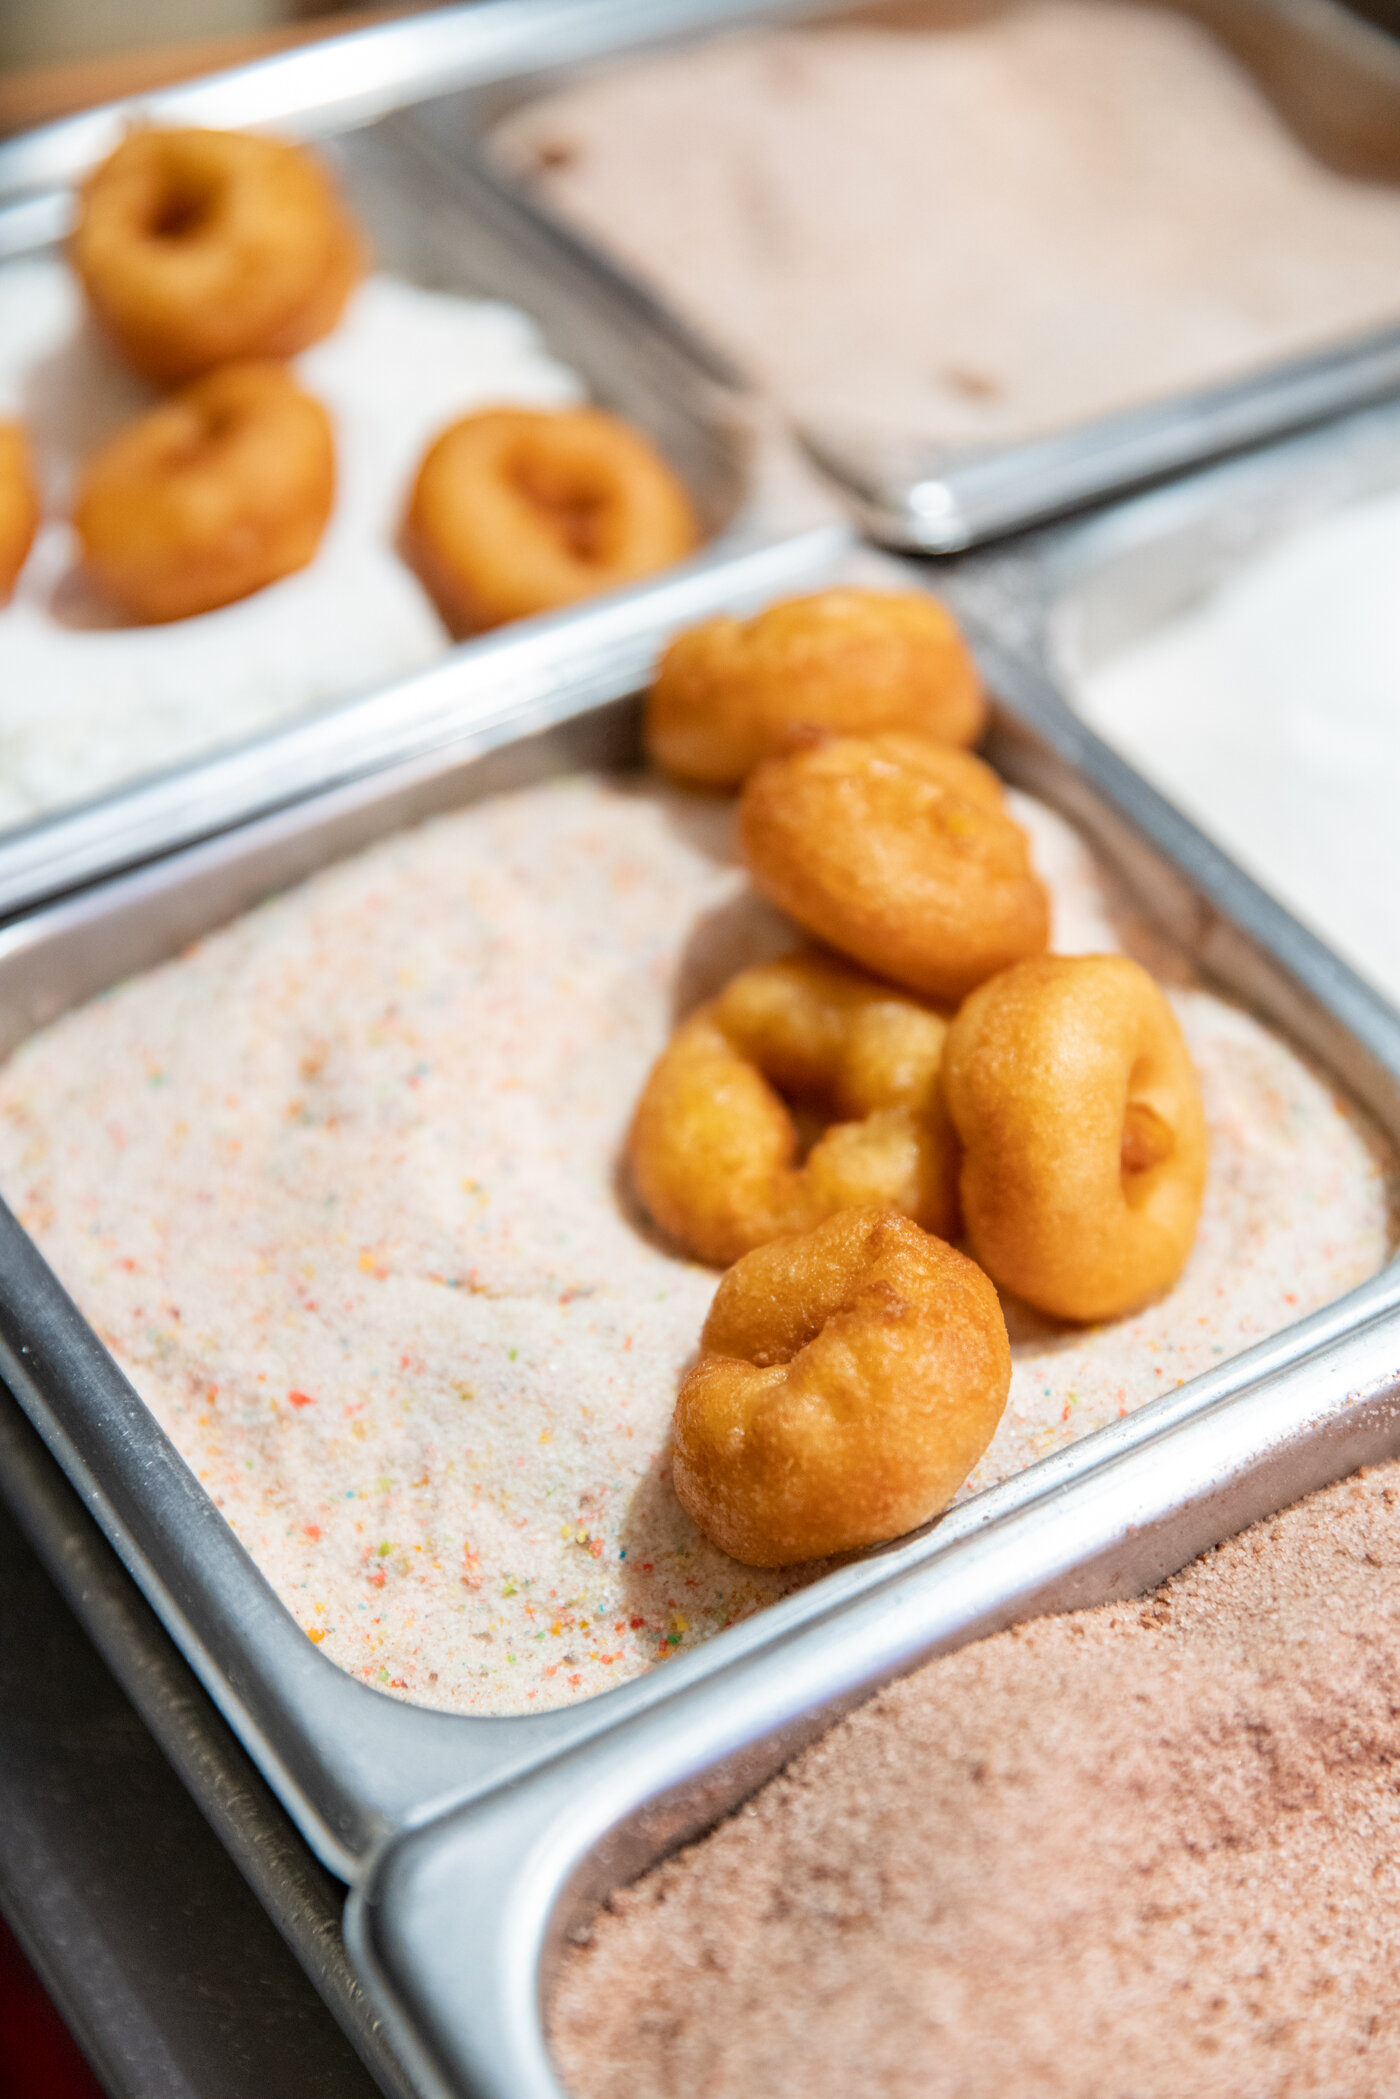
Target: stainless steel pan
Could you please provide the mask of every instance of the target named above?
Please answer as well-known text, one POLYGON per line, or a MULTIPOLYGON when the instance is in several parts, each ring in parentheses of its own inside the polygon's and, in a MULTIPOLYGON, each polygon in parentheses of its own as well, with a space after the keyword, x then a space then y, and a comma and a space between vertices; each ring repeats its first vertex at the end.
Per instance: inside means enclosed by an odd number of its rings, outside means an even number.
MULTIPOLYGON (((940 554, 962 550, 1391 395, 1400 389, 1400 299, 1394 324, 1239 377, 1027 439, 976 447, 920 443, 854 444, 817 426, 798 430, 812 457, 838 482, 861 525, 889 546, 940 554)), ((1400 182, 1400 45, 1334 0, 1169 0, 1204 25, 1252 71, 1283 116, 1312 152, 1328 164, 1371 181, 1400 182)), ((430 128, 462 149, 468 136, 480 139, 499 115, 576 71, 581 55, 543 40, 515 72, 474 78, 457 102, 436 104, 423 112, 430 128)), ((640 24, 632 7, 620 4, 608 43, 595 20, 587 57, 635 49, 675 36, 709 34, 735 26, 733 0, 716 0, 707 20, 690 1, 652 7, 640 24)), ((756 0, 742 15, 749 24, 882 12, 878 0, 756 0)), ((906 0, 895 10, 900 23, 970 19, 966 0, 906 0)), ((979 0, 982 13, 995 13, 1003 0, 979 0)))
MULTIPOLYGON (((1248 1440, 1270 1416, 1269 1390, 1303 1393, 1319 1419, 1349 1416, 1358 1389, 1382 1383, 1400 1348, 1389 1314, 1400 1301, 1400 1273, 1388 1270, 1327 1312, 968 1504, 928 1534, 844 1568, 658 1671, 575 1707, 521 1719, 464 1719, 400 1704, 343 1674, 304 1638, 18 1225, 0 1217, 0 1368, 195 1667, 327 1864, 350 1878, 391 1831, 664 1707, 752 1656, 783 1673, 794 1636, 869 1594, 905 1595, 904 1576, 932 1582, 940 1613, 962 1584, 960 1556, 985 1535, 1038 1535, 1036 1511, 1104 1476, 1101 1467, 1187 1429, 1190 1449, 1212 1448, 1213 1422, 1238 1420, 1248 1440)), ((1007 772, 1063 807, 1120 866, 1187 955, 1325 1063, 1400 1142, 1400 1018, 1075 720, 1055 690, 1046 645, 1055 604, 1111 557, 1111 524, 1055 529, 1015 551, 973 558, 941 578, 971 624, 1002 701, 993 753, 1007 772)), ((601 706, 597 664, 585 660, 572 684, 562 662, 548 704, 502 705, 459 739, 72 898, 0 931, 0 1042, 9 1042, 108 983, 151 962, 337 854, 427 812, 569 766, 625 763, 636 747, 631 658, 623 651, 616 700, 601 706)), ((1347 481, 1337 448, 1316 440, 1258 461, 1251 503, 1313 477, 1339 497, 1347 481)), ((1204 476, 1180 501, 1195 506, 1199 534, 1245 498, 1228 476, 1204 476)), ((831 546, 800 539, 788 549, 782 587, 799 582, 803 554, 829 573, 831 546)), ((1122 544, 1148 545, 1151 537, 1131 505, 1115 523, 1122 544)), ((1178 1538, 1184 1558, 1202 1537, 1188 1494, 1178 1538)), ((1376 429, 1350 437, 1352 462, 1375 457, 1376 429)), ((922 1606, 898 1606, 915 1651, 922 1606)), ((1017 1595, 1039 1593, 1018 1557, 1017 1595)), ((1133 1455, 1155 1479, 1151 1455, 1133 1455)), ((1087 1560, 1102 1554, 1086 1533, 1087 1560)))
MULTIPOLYGON (((551 1977, 561 1951, 607 1894, 722 1817, 806 1742, 878 1685, 931 1657, 1029 1616, 1141 1593, 1211 1544, 1332 1479, 1400 1452, 1400 1273, 1394 1264, 1350 1298, 957 1509, 932 1531, 870 1558, 823 1612, 785 1630, 781 1643, 710 1660, 664 1702, 391 1842, 351 1896, 346 1931, 358 1965, 424 2091, 482 2099, 561 2099, 544 2034, 551 1977)), ((988 637, 1001 691, 1015 701, 1000 722, 996 754, 1003 767, 1091 830, 1199 966, 1342 1071, 1393 1133, 1400 1115, 1400 1016, 1304 933, 1066 713, 1055 673, 1125 643, 1200 594, 1271 540, 1341 504, 1400 484, 1400 409, 1362 417, 943 575, 966 617, 988 637)))

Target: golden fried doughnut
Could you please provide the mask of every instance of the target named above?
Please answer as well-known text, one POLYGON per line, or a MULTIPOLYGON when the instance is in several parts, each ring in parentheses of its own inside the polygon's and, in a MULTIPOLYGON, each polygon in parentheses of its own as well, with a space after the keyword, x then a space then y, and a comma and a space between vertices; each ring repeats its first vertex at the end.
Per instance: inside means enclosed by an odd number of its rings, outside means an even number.
POLYGON ((844 1210, 807 1234, 774 1242, 744 1256, 722 1279, 702 1336, 702 1356, 682 1384, 675 1410, 673 1480, 680 1502, 708 1537, 734 1557, 750 1565, 786 1565, 876 1543, 912 1530, 945 1507, 992 1439, 1006 1402, 1012 1364, 996 1290, 977 1265, 894 1210, 870 1206, 844 1210))
POLYGON ((24 430, 16 423, 0 422, 0 605, 8 599, 31 546, 39 520, 39 503, 24 430))
POLYGON ((325 408, 299 388, 280 364, 230 365, 190 385, 121 433, 88 462, 73 514, 88 570, 109 596, 142 621, 166 621, 202 612, 245 596, 310 562, 330 512, 335 482, 334 442, 325 408))
POLYGON ((1168 1287, 1181 1271, 1194 1242, 1206 1176, 1207 1138, 1198 1080, 1177 1020, 1162 990, 1138 964, 1123 956, 1040 957, 1009 970, 973 992, 952 1025, 944 1058, 943 1083, 952 1117, 965 1149, 961 1185, 968 1235, 975 1254, 997 1284, 1052 1315, 1075 1321, 1098 1321, 1125 1314, 1168 1287))
POLYGON ((780 751, 794 727, 813 727, 856 736, 902 727, 953 745, 975 742, 985 724, 986 706, 976 666, 953 617, 939 601, 921 592, 890 592, 843 586, 779 602, 747 621, 715 616, 678 635, 663 656, 647 703, 645 733, 649 756, 678 779, 713 787, 737 786, 761 759, 780 751))
POLYGON ((892 1205, 945 1234, 956 1228, 956 1154, 936 1081, 947 1022, 927 1007, 834 959, 801 954, 746 970, 678 1029, 648 1079, 629 1138, 629 1155, 637 1193, 662 1229, 701 1258, 720 1265, 780 1235, 808 1229, 840 1209, 873 1201, 892 1205), (789 1100, 817 1124, 829 1125, 799 1165, 800 1133, 789 1100))
POLYGON ((739 804, 739 840, 756 886, 805 928, 866 968, 935 999, 956 1000, 997 971, 1046 947, 1049 929, 1048 896, 1032 868, 1027 836, 966 770, 977 762, 920 738, 888 734, 870 738, 833 738, 763 761, 749 777, 739 804))
POLYGON ((697 526, 687 495, 671 469, 642 435, 615 417, 594 408, 539 410, 501 408, 469 415, 449 427, 431 445, 419 470, 405 526, 405 550, 453 633, 465 634, 562 606, 644 577, 684 557, 697 544, 697 526))
POLYGON ((365 264, 359 238, 323 166, 301 147, 234 131, 148 129, 132 132, 85 183, 70 254, 97 319, 135 369, 161 384, 186 380, 226 362, 292 355, 333 328, 365 264))

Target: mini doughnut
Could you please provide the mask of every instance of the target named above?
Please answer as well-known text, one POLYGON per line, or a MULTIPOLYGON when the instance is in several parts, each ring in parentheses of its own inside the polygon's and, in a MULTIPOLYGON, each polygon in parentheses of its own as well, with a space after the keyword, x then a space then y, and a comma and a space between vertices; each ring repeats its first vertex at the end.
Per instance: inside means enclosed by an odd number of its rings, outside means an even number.
POLYGON ((946 1235, 956 1228, 956 1154, 936 1081, 947 1022, 927 1007, 834 959, 800 954, 744 971, 678 1029, 648 1079, 629 1138, 630 1167, 639 1197, 661 1228, 700 1258, 721 1265, 782 1234, 806 1230, 839 1209, 873 1201, 893 1206, 946 1235), (799 1128, 790 1101, 816 1126, 829 1125, 799 1165, 799 1128))
POLYGON ((673 1483, 684 1509, 720 1548, 747 1565, 779 1566, 871 1545, 913 1530, 944 1508, 989 1444, 1005 1407, 1012 1368, 1007 1333, 994 1287, 976 1264, 896 1211, 874 1206, 845 1210, 806 1234, 774 1242, 746 1255, 722 1278, 703 1332, 701 1357, 682 1384, 674 1416, 673 1483))
POLYGON ((448 428, 431 445, 419 470, 404 530, 405 551, 454 634, 463 635, 571 603, 644 577, 683 558, 697 544, 697 526, 687 495, 671 469, 642 435, 617 418, 596 409, 527 410, 502 408, 469 415, 448 428))
POLYGON ((310 562, 330 513, 335 483, 334 447, 328 415, 278 364, 231 365, 198 380, 125 430, 88 462, 73 514, 88 571, 108 595, 140 621, 166 621, 209 610, 247 595, 310 562))
POLYGON ((1012 968, 972 993, 951 1028, 944 1060, 944 1084, 949 1109, 965 1149, 960 1179, 968 1237, 977 1257, 997 1284, 1053 1316, 1084 1323, 1128 1313, 1175 1282, 1194 1243, 1206 1176, 1207 1135, 1198 1080, 1175 1015, 1162 990, 1139 964, 1123 956, 1040 957, 1012 968))
POLYGON ((1049 931, 1048 896, 1032 868, 1027 837, 972 767, 978 762, 921 738, 887 734, 867 739, 833 738, 766 760, 750 775, 740 798, 738 836, 755 885, 810 932, 868 969, 934 999, 957 1000, 998 970, 1045 949, 1049 931))
POLYGON ((678 779, 710 787, 737 787, 760 760, 781 750, 793 728, 810 727, 863 736, 887 729, 910 729, 951 745, 974 743, 985 725, 986 705, 974 660, 950 612, 928 594, 840 587, 776 603, 746 622, 719 615, 677 635, 663 656, 647 702, 645 731, 648 753, 658 765, 678 779))
POLYGON ((18 423, 0 422, 0 605, 9 598, 32 543, 41 513, 25 433, 18 423))
POLYGON ((70 253, 95 317, 135 370, 158 383, 182 382, 227 362, 292 355, 332 329, 365 265, 360 240, 324 168, 300 146, 230 131, 145 129, 132 132, 90 178, 83 189, 70 253))

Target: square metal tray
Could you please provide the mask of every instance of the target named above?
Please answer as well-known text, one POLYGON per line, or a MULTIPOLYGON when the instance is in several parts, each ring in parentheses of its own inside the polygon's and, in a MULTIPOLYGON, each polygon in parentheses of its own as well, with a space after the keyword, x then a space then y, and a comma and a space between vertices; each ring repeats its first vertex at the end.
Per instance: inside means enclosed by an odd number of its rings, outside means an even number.
MULTIPOLYGON (((401 1704, 341 1672, 301 1632, 15 1220, 0 1214, 0 1370, 215 1699, 327 1865, 350 1880, 393 1831, 496 1787, 596 1737, 620 1746, 627 1728, 668 1730, 667 1712, 713 1697, 721 1717, 741 1709, 716 1687, 747 1667, 760 1685, 791 1685, 814 1710, 799 1656, 842 1655, 842 1614, 889 1609, 905 1640, 897 1666, 978 1619, 978 1569, 1005 1536, 1036 1541, 1016 1548, 1015 1609, 1049 1593, 1063 1556, 1092 1569, 1106 1552, 1140 1578, 1239 1522, 1253 1495, 1286 1499, 1315 1459, 1293 1460, 1299 1418, 1325 1438, 1325 1464, 1344 1470, 1373 1439, 1371 1401, 1400 1359, 1400 1269, 1392 1266, 1314 1317, 960 1507, 931 1530, 844 1567, 656 1671, 572 1707, 513 1719, 456 1716, 401 1704), (1183 1439, 1209 1480, 1207 1516, 1164 1456, 1183 1439), (1101 1483, 1122 1464, 1142 1467, 1149 1507, 1101 1483), (1145 1523, 1153 1537, 1146 1561, 1123 1546, 1145 1523), (1092 1505, 1100 1531, 1059 1511, 1092 1505), (1164 1544, 1152 1496, 1169 1500, 1164 1544)), ((1044 639, 1055 601, 1104 556, 1112 520, 1049 530, 1015 550, 971 557, 938 579, 966 616, 1001 704, 991 753, 1007 774, 1059 806, 1108 854, 1187 957, 1320 1060, 1400 1141, 1400 1016, 1260 891, 1070 714, 1049 672, 1044 639)), ((571 686, 562 670, 547 707, 502 708, 478 739, 324 794, 28 917, 0 933, 0 1046, 13 1045, 34 1027, 341 853, 427 813, 571 767, 623 764, 636 754, 636 704, 621 695, 600 707, 592 665, 571 686)), ((1224 502, 1208 475, 1192 486, 1203 533, 1224 502)), ((1133 505, 1115 519, 1129 541, 1144 531, 1133 505)), ((880 1673, 878 1642, 857 1675, 862 1688, 880 1673)), ((1340 501, 1347 477, 1320 446, 1340 501)), ((1296 480, 1297 461, 1276 459, 1278 480, 1296 480)), ((917 581, 918 572, 886 562, 883 573, 917 581)))
MULTIPOLYGON (((563 1950, 609 1893, 712 1826, 809 1741, 878 1686, 931 1658, 1025 1618, 1140 1594, 1219 1540, 1336 1478, 1400 1452, 1400 1262, 1347 1299, 956 1509, 932 1530, 869 1558, 822 1612, 785 1628, 781 1642, 710 1659, 650 1709, 391 1841, 350 1896, 346 1935, 362 1976, 422 2089, 440 2099, 563 2099, 545 2039, 551 1981, 563 1950)), ((1070 714, 1059 692, 1064 665, 1143 630, 1277 535, 1400 481, 1400 408, 1375 411, 1006 550, 940 571, 1005 699, 991 751, 1005 772, 1062 807, 1133 882, 1143 903, 1202 970, 1331 1064, 1394 1133, 1400 1108, 1400 1017, 1228 862, 1070 714)))
MULTIPOLYGON (((854 446, 810 425, 796 429, 812 458, 836 481, 865 530, 892 547, 939 554, 959 551, 1400 391, 1400 300, 1394 324, 1210 385, 1024 439, 973 446, 912 441, 854 446)), ((1166 0, 1202 25, 1248 69, 1297 135, 1326 164, 1365 179, 1400 183, 1400 44, 1335 0, 1166 0)), ((576 74, 581 63, 746 25, 879 15, 882 0, 711 0, 661 0, 649 7, 616 0, 611 10, 589 7, 591 33, 580 51, 528 33, 531 6, 543 26, 552 0, 514 0, 521 39, 515 71, 476 80, 459 100, 426 108, 425 121, 460 157, 489 162, 489 131, 504 115, 576 74)), ((895 11, 901 27, 917 20, 964 23, 999 10, 1001 0, 904 0, 895 11)), ((620 265, 598 248, 598 265, 618 275, 620 265)))
MULTIPOLYGON (((1018 1617, 1140 1590, 1243 1522, 1400 1445, 1400 1277, 1394 1265, 1330 1308, 961 1507, 934 1528, 850 1565, 654 1673, 574 1708, 525 1719, 477 1720, 404 1707, 346 1676, 307 1642, 14 1220, 0 1214, 0 1369, 171 1633, 325 1863, 358 1886, 349 1920, 353 1950, 420 2090, 537 2099, 558 2093, 542 2038, 541 1996, 560 1937, 593 1900, 723 1812, 832 1718, 890 1675, 1018 1617)), ((664 635, 690 619, 824 581, 855 559, 852 533, 832 524, 789 536, 753 510, 731 442, 724 371, 644 301, 626 309, 662 422, 678 414, 714 474, 716 521, 730 492, 740 511, 702 559, 651 586, 469 646, 421 677, 0 846, 0 910, 14 910, 191 839, 205 840, 0 931, 0 1043, 12 1045, 33 1027, 334 857, 423 814, 573 765, 626 763, 635 753, 633 692, 664 635)), ((1056 678, 1065 650, 1160 618, 1212 549, 1235 547, 1270 516, 1306 514, 1400 478, 1400 413, 1376 412, 1108 512, 945 565, 935 580, 965 618, 1001 702, 992 754, 1007 774, 1063 809, 1129 877, 1147 908, 1202 970, 1323 1061, 1400 1141, 1400 1018, 1072 716, 1056 678)), ((756 13, 736 0, 489 0, 355 36, 156 101, 162 116, 334 133, 421 94, 427 28, 435 88, 500 86, 575 60, 756 13)), ((607 274, 470 166, 441 151, 416 119, 376 127, 343 147, 462 185, 513 267, 535 256, 546 295, 590 306, 607 274)), ((1400 109, 1368 33, 1322 0, 1301 17, 1277 0, 1243 0, 1233 19, 1291 52, 1305 91, 1319 23, 1335 46, 1328 92, 1380 127, 1400 109)), ((100 112, 30 140, 0 231, 29 245, 60 230, 65 183, 109 146, 121 112, 100 112)), ((538 313, 561 352, 588 369, 535 297, 496 286, 538 313)))
MULTIPOLYGON (((0 917, 323 788, 450 743, 493 709, 549 695, 562 660, 596 659, 605 691, 617 690, 618 648, 630 648, 634 681, 673 628, 745 594, 737 554, 754 557, 754 595, 768 595, 793 553, 780 551, 803 524, 829 533, 834 551, 849 537, 839 505, 723 365, 681 325, 479 165, 445 152, 410 109, 367 123, 363 103, 317 104, 313 89, 339 77, 335 42, 82 116, 0 144, 0 259, 50 249, 72 218, 72 186, 133 119, 256 125, 319 137, 380 264, 413 282, 463 295, 508 301, 535 319, 551 352, 581 375, 591 395, 650 435, 685 483, 707 538, 697 555, 645 583, 444 648, 432 665, 378 687, 294 713, 252 737, 228 743, 211 727, 208 752, 172 768, 122 782, 106 794, 0 831, 0 917), (277 100, 290 62, 298 96, 312 98, 312 112, 277 100)), ((491 24, 500 8, 464 9, 477 61, 500 67, 521 41, 509 3, 507 24, 491 24)), ((435 49, 391 95, 380 81, 380 108, 436 88, 435 49)), ((345 38, 361 61, 379 51, 372 31, 368 46, 345 38)))

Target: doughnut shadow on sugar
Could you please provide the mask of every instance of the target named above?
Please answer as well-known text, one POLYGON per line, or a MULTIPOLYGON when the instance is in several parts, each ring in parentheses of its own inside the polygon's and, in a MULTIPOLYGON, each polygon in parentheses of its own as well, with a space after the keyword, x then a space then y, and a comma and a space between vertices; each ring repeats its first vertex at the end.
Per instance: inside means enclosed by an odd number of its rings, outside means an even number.
POLYGON ((804 942, 800 929, 753 891, 745 890, 696 919, 677 963, 672 1001, 672 1022, 677 1025, 721 991, 727 983, 745 969, 779 959, 804 942))

